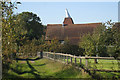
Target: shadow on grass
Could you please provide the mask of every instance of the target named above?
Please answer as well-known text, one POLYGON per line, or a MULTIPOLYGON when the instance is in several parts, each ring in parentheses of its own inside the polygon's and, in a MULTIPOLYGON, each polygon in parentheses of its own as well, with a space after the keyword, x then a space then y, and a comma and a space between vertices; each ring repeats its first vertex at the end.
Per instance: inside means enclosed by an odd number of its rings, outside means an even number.
POLYGON ((24 78, 13 74, 9 74, 8 72, 11 68, 10 69, 10 64, 3 64, 2 68, 3 66, 2 73, 2 80, 8 80, 19 79, 24 78))
POLYGON ((30 60, 28 61, 33 61, 38 60, 43 58, 38 58, 40 57, 33 59, 26 58, 28 59, 16 58, 16 61, 19 61, 17 60, 21 61, 25 61, 30 60))
POLYGON ((24 78, 16 75, 5 73, 6 74, 2 75, 2 79, 4 80, 8 79, 11 80, 12 79, 13 80, 13 78, 16 79, 14 78, 19 79, 24 78))
POLYGON ((86 72, 94 79, 102 79, 103 77, 97 74, 96 75, 96 71, 91 71, 87 69, 86 69, 84 64, 78 66, 80 67, 86 72))
POLYGON ((109 75, 106 77, 111 77, 113 79, 120 79, 120 75, 119 72, 114 72, 116 73, 112 72, 107 72, 104 74, 103 73, 104 77, 106 73, 109 75))
POLYGON ((90 71, 89 69, 85 68, 85 65, 81 64, 83 65, 79 65, 82 69, 90 75, 91 75, 93 79, 101 80, 102 79, 106 79, 104 78, 108 79, 106 78, 111 79, 116 79, 120 78, 120 75, 115 74, 111 72, 105 72, 104 73, 102 76, 101 73, 96 71, 90 71), (107 73, 107 75, 105 74, 107 73), (103 78, 103 76, 104 76, 104 77, 103 78))
MULTIPOLYGON (((40 78, 42 77, 38 74, 41 72, 39 72, 30 64, 28 59, 26 60, 28 67, 32 70, 28 71, 26 71, 20 72, 22 71, 12 68, 11 69, 12 71, 20 75, 22 74, 29 73, 33 74, 35 77, 36 78, 40 78)), ((42 66, 46 64, 40 64, 42 65, 38 65, 38 66, 42 66)), ((36 59, 35 58, 35 60, 36 60, 36 59)))

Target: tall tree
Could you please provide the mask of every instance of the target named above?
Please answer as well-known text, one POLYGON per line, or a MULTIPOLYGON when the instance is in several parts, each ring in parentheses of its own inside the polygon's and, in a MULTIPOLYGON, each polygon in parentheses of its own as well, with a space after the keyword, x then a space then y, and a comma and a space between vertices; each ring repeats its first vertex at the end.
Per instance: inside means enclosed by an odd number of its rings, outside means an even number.
POLYGON ((100 56, 115 56, 113 57, 118 58, 119 55, 120 57, 120 29, 119 27, 120 25, 116 26, 113 22, 112 24, 111 21, 108 21, 108 22, 96 28, 93 34, 92 35, 88 34, 83 36, 81 39, 80 45, 79 46, 85 49, 85 54, 88 55, 94 55, 98 54, 100 56), (106 24, 108 25, 105 25, 106 24))
POLYGON ((87 55, 91 56, 92 55, 96 55, 100 54, 98 55, 104 54, 106 49, 105 48, 104 44, 100 44, 101 42, 100 43, 101 34, 103 34, 106 28, 107 27, 103 24, 99 26, 94 30, 93 34, 88 34, 90 33, 83 35, 81 38, 81 42, 80 40, 79 46, 85 50, 84 54, 87 55))
POLYGON ((20 4, 20 2, 12 2, 14 3, 10 2, 5 1, 7 0, 3 0, 1 1, 2 9, 2 55, 3 63, 8 64, 6 63, 11 62, 11 56, 10 58, 11 53, 17 52, 16 51, 16 46, 15 39, 16 41, 15 34, 15 30, 13 24, 14 23, 12 19, 13 17, 13 11, 16 7, 17 8, 16 4, 20 4))
POLYGON ((25 44, 27 39, 31 40, 35 38, 35 39, 39 39, 43 36, 41 35, 45 35, 45 27, 47 26, 42 25, 40 18, 35 14, 31 12, 23 12, 17 15, 14 15, 14 20, 16 24, 14 25, 15 27, 16 36, 17 40, 16 41, 19 46, 21 46, 25 44))
POLYGON ((42 37, 42 35, 46 34, 44 32, 44 28, 45 28, 42 24, 40 18, 35 14, 31 12, 23 12, 17 15, 16 16, 16 23, 17 21, 16 28, 17 26, 16 31, 16 32, 20 32, 18 33, 23 34, 27 36, 28 37, 30 38, 28 39, 34 39, 32 38, 40 39, 38 38, 42 37))

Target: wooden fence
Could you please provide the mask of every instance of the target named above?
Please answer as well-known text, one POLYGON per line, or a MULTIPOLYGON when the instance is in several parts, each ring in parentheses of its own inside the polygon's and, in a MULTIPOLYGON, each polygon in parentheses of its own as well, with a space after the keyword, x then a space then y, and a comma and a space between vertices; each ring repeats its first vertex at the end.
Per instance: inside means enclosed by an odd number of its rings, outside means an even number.
MULTIPOLYGON (((94 71, 98 71, 113 72, 120 72, 120 68, 116 69, 118 70, 115 70, 111 69, 113 70, 107 69, 102 69, 90 68, 89 60, 92 59, 93 60, 94 58, 94 64, 99 64, 99 60, 102 60, 100 59, 105 60, 110 61, 108 60, 116 61, 114 57, 96 57, 82 56, 78 56, 67 54, 60 53, 48 52, 43 52, 43 57, 49 58, 50 59, 65 62, 63 63, 68 63, 81 66, 84 66, 85 69, 92 71, 93 70, 94 71), (83 60, 85 61, 82 61, 83 60)), ((119 63, 120 63, 119 59, 118 62, 119 63)))

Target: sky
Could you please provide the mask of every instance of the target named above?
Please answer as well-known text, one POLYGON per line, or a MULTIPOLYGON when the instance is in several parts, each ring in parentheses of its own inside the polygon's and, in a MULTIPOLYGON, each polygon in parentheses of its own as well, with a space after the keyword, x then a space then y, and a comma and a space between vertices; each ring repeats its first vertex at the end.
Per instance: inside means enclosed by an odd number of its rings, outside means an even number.
POLYGON ((27 12, 32 12, 38 15, 40 18, 42 22, 42 24, 46 25, 49 24, 62 24, 64 20, 65 16, 65 9, 67 8, 69 13, 73 20, 75 24, 90 23, 103 22, 103 23, 108 21, 111 20, 114 22, 117 22, 118 20, 118 2, 22 2, 22 4, 20 5, 18 5, 18 9, 14 11, 16 12, 14 13, 20 13, 24 11, 24 12, 29 11, 27 12))
MULTIPOLYGON (((16 1, 25 2, 118 2, 120 0, 18 0, 16 1)), ((12 1, 13 1, 14 0, 12 0, 12 1)))

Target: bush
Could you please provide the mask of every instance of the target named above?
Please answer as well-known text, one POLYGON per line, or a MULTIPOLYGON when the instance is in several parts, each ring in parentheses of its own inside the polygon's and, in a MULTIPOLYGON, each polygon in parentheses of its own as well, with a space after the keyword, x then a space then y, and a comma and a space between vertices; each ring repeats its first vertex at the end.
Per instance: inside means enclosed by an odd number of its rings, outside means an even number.
POLYGON ((37 52, 40 52, 43 48, 41 47, 43 47, 41 42, 40 44, 41 40, 39 40, 33 39, 31 42, 31 40, 27 40, 26 44, 22 45, 24 46, 19 46, 18 54, 19 53, 23 53, 23 57, 24 56, 27 58, 33 56, 31 57, 37 56, 37 52))
POLYGON ((47 51, 59 53, 63 53, 67 54, 78 55, 76 56, 80 55, 83 55, 84 50, 82 48, 78 48, 80 47, 76 45, 72 45, 68 42, 70 41, 65 41, 64 44, 62 44, 56 39, 54 39, 51 41, 46 42, 43 46, 44 46, 44 49, 42 50, 47 51))

